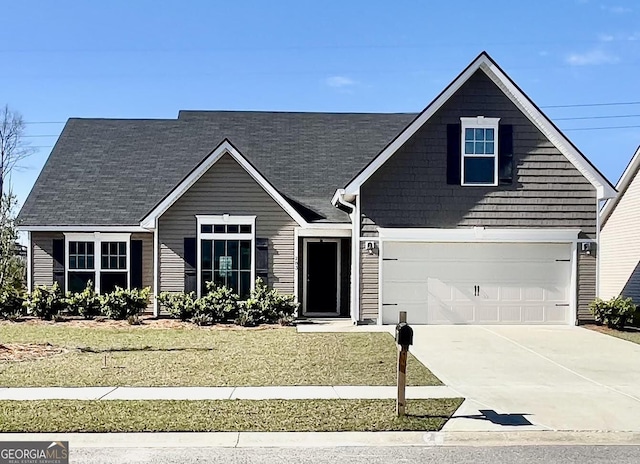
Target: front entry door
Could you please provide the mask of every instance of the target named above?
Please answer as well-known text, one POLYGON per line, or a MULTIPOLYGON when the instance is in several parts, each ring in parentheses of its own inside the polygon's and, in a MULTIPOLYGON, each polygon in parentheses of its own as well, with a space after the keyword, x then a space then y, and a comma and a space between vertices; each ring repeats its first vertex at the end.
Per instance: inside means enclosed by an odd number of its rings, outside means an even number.
POLYGON ((339 315, 340 303, 339 293, 340 245, 339 240, 331 239, 306 239, 305 244, 305 262, 304 315, 339 315))

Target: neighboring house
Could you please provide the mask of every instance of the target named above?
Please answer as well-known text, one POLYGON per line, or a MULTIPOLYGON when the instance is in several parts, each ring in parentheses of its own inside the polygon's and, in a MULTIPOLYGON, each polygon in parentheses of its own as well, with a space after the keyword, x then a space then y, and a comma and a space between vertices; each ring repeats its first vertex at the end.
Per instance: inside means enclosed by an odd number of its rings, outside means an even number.
POLYGON ((483 52, 420 114, 367 114, 181 111, 176 120, 69 119, 20 214, 21 229, 29 233, 29 286, 59 282, 66 290, 78 290, 90 279, 102 293, 116 286, 151 286, 154 292, 193 290, 201 294, 206 280, 224 283, 246 297, 258 275, 278 290, 297 295, 303 316, 348 316, 355 322, 397 323, 398 311, 405 310, 411 323, 525 324, 534 323, 572 324, 591 319, 587 304, 595 297, 597 256, 582 248, 598 241, 598 201, 616 196, 615 189, 488 56, 483 52))
POLYGON ((640 180, 638 173, 640 166, 640 146, 635 153, 620 179, 616 187, 619 193, 617 197, 607 201, 601 211, 600 266, 600 275, 599 296, 606 299, 621 295, 634 298, 636 304, 640 303, 640 241, 638 235, 640 228, 640 180))

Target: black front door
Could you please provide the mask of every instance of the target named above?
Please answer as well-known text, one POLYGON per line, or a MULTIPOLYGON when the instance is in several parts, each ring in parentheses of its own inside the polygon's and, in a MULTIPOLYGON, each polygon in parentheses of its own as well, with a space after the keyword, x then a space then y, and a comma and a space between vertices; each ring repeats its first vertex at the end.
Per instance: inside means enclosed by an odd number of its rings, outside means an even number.
POLYGON ((307 254, 306 258, 307 262, 307 286, 306 305, 305 312, 310 313, 331 313, 336 314, 338 311, 338 301, 337 297, 338 283, 338 242, 334 241, 309 241, 307 244, 307 254))

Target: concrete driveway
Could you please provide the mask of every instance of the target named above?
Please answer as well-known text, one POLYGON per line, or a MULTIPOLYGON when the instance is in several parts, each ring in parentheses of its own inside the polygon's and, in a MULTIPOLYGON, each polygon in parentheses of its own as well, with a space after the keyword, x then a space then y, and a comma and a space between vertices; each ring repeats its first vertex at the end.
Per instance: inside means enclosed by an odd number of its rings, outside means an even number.
POLYGON ((445 431, 553 430, 640 431, 640 345, 618 339, 583 328, 560 326, 414 326, 414 345, 410 351, 447 385, 454 389, 467 399, 455 416, 445 427, 445 431))

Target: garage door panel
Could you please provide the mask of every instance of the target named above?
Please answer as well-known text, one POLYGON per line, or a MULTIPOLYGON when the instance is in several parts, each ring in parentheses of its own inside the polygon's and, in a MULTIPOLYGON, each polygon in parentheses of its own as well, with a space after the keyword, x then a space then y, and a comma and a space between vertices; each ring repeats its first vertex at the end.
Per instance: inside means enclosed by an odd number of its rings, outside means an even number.
POLYGON ((384 303, 397 304, 394 311, 383 308, 383 320, 393 323, 397 323, 397 314, 401 307, 407 308, 409 320, 424 321, 432 324, 463 323, 474 324, 569 323, 570 284, 572 263, 567 261, 571 256, 570 244, 492 243, 437 243, 384 242, 382 288, 384 303), (391 252, 394 258, 388 261, 391 252))
POLYGON ((425 304, 410 304, 406 303, 398 306, 383 306, 383 313, 382 324, 397 324, 399 319, 399 311, 407 311, 407 322, 410 324, 428 324, 427 313, 425 304))

